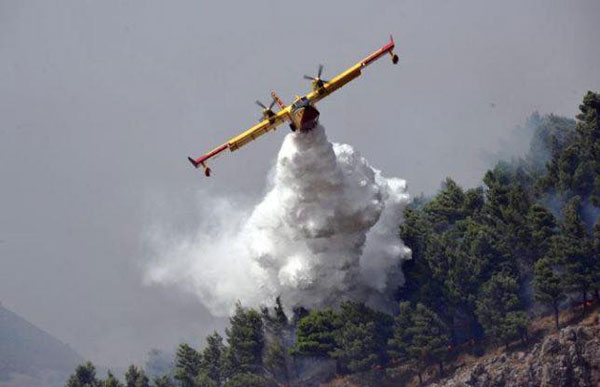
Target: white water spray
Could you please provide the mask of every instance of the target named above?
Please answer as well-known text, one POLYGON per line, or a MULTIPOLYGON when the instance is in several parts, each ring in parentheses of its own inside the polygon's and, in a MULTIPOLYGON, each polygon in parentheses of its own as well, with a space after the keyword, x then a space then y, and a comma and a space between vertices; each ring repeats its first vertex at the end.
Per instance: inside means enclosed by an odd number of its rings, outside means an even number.
POLYGON ((381 308, 404 279, 401 270, 402 261, 410 258, 410 250, 404 246, 398 235, 398 227, 402 219, 402 211, 408 200, 405 181, 397 178, 385 178, 348 145, 329 143, 322 126, 318 126, 309 133, 288 133, 279 153, 272 188, 251 212, 237 210, 226 200, 218 200, 210 207, 219 222, 208 230, 201 230, 192 238, 167 240, 162 232, 156 232, 150 237, 158 257, 147 267, 146 282, 177 286, 196 294, 214 315, 227 315, 238 299, 245 306, 271 305, 277 296, 281 297, 287 309, 296 306, 315 307, 334 306, 343 300, 351 299, 363 301, 381 308))

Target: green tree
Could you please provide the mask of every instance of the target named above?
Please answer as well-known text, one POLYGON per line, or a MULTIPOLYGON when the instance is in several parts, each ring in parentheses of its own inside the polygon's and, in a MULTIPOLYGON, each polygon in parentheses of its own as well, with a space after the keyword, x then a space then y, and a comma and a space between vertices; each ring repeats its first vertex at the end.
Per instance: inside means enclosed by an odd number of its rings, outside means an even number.
POLYGON ((518 293, 518 283, 513 277, 503 272, 500 272, 493 275, 482 287, 481 295, 477 301, 477 308, 476 313, 481 324, 484 328, 486 333, 489 337, 497 338, 505 343, 507 347, 511 338, 518 335, 522 337, 526 336, 526 332, 523 332, 523 321, 526 317, 520 311, 521 304, 518 293))
POLYGON ((287 384, 288 380, 288 375, 286 363, 286 352, 284 346, 279 338, 275 336, 268 344, 266 348, 265 359, 264 361, 266 369, 277 379, 282 381, 287 384))
POLYGON ((600 218, 594 226, 594 248, 592 278, 592 285, 594 290, 596 301, 600 303, 600 218))
POLYGON ((107 376, 107 378, 103 381, 99 384, 103 387, 123 387, 124 385, 114 376, 110 370, 109 369, 107 376))
POLYGON ((155 387, 175 387, 174 383, 168 375, 163 375, 155 378, 153 382, 155 387))
POLYGON ((134 365, 130 365, 125 375, 126 385, 128 387, 149 387, 149 380, 145 373, 143 369, 138 368, 134 365))
POLYGON ((218 384, 220 384, 222 380, 222 361, 225 351, 225 347, 223 343, 223 338, 216 332, 214 332, 206 338, 207 344, 206 348, 203 351, 201 358, 202 358, 200 367, 205 374, 218 384))
POLYGON ((436 196, 436 197, 424 206, 424 210, 436 231, 443 231, 453 224, 457 221, 465 217, 465 212, 464 208, 465 200, 465 194, 462 188, 450 178, 447 178, 442 185, 442 190, 436 196))
POLYGON ((74 374, 71 375, 67 382, 66 387, 97 387, 102 386, 100 382, 96 377, 96 372, 95 367, 92 362, 88 362, 78 365, 76 369, 74 374))
POLYGON ((262 353, 264 346, 264 337, 263 324, 260 313, 252 309, 245 309, 238 303, 234 314, 230 319, 230 326, 226 331, 227 339, 230 351, 230 358, 232 362, 232 368, 242 373, 246 372, 259 374, 262 373, 262 353))
POLYGON ((557 226, 555 218, 551 212, 539 204, 534 204, 530 209, 527 218, 528 229, 531 236, 531 243, 532 253, 535 260, 547 256, 550 250, 557 226))
POLYGON ((548 258, 541 258, 536 262, 535 267, 534 285, 535 291, 535 297, 538 302, 551 306, 554 313, 555 325, 556 329, 559 330, 559 303, 565 298, 564 285, 559 275, 556 274, 552 266, 552 261, 548 258))
POLYGON ((196 377, 194 383, 195 383, 195 387, 218 387, 219 385, 218 383, 205 373, 205 372, 201 371, 196 377))
POLYGON ((388 358, 386 347, 387 342, 392 335, 393 318, 386 314, 373 310, 360 302, 343 302, 338 313, 338 328, 334 333, 337 348, 330 354, 337 359, 342 367, 352 372, 365 371, 376 365, 387 364, 388 358))
POLYGON ((400 302, 398 315, 395 318, 392 332, 392 336, 388 341, 388 350, 389 356, 396 360, 406 361, 410 359, 408 355, 409 347, 412 341, 412 337, 410 333, 409 328, 413 326, 413 310, 410 302, 406 301, 400 302))
POLYGON ((422 373, 426 367, 435 364, 439 366, 440 375, 443 375, 443 365, 450 342, 448 327, 438 315, 432 310, 419 302, 414 310, 408 302, 401 302, 400 311, 394 322, 392 338, 388 341, 390 354, 395 357, 412 363, 418 374, 420 384, 423 384, 422 373))
POLYGON ((195 379, 199 373, 202 359, 200 354, 194 349, 185 343, 179 345, 176 353, 175 364, 175 372, 174 377, 182 387, 195 387, 195 379))
POLYGON ((408 330, 408 334, 411 339, 411 343, 408 349, 409 355, 415 357, 420 363, 422 367, 438 363, 440 374, 443 374, 443 363, 450 343, 446 324, 441 320, 437 314, 422 304, 418 303, 413 314, 413 324, 408 330))
POLYGON ((338 327, 338 322, 335 313, 329 309, 323 310, 311 310, 308 315, 300 319, 296 331, 296 342, 290 353, 294 355, 299 355, 325 357, 329 357, 329 353, 335 349, 335 341, 333 333, 338 327))
POLYGON ((262 376, 250 373, 239 373, 225 383, 225 387, 266 387, 277 386, 277 384, 271 382, 262 376))
POLYGON ((576 195, 591 199, 592 204, 600 205, 600 107, 600 94, 588 91, 579 107, 580 113, 576 116, 577 120, 576 130, 568 141, 553 148, 552 156, 548 166, 548 174, 543 180, 545 187, 556 189, 568 197, 576 195))
POLYGON ((442 243, 437 243, 439 238, 434 232, 423 211, 408 205, 404 211, 404 221, 400 226, 400 236, 406 246, 410 248, 412 253, 412 259, 404 263, 402 268, 405 275, 405 283, 398 295, 405 300, 426 302, 430 305, 437 305, 436 310, 444 308, 448 304, 444 284, 443 268, 447 266, 443 260, 446 256, 440 254, 444 253, 442 243), (441 262, 436 258, 442 258, 441 262))
POLYGON ((564 219, 560 226, 560 234, 555 252, 561 260, 562 265, 564 269, 564 280, 568 290, 580 293, 584 312, 586 311, 587 295, 592 288, 594 273, 594 262, 593 243, 587 232, 586 226, 580 215, 581 209, 581 197, 575 196, 566 204, 563 210, 564 219))

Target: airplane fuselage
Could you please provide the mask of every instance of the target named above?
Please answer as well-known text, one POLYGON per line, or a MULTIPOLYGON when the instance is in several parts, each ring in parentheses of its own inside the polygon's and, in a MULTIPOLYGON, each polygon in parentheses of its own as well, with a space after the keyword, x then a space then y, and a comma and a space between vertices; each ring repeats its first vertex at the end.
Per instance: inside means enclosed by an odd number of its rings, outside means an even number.
POLYGON ((299 130, 303 132, 313 129, 318 123, 320 113, 310 102, 306 97, 302 97, 292 104, 291 109, 291 119, 290 128, 294 131, 299 130))

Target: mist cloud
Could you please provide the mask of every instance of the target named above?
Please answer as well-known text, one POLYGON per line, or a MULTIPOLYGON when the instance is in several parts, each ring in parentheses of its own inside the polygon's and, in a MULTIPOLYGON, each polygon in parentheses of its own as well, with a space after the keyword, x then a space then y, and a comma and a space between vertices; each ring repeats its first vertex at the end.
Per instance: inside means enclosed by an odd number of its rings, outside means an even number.
POLYGON ((329 143, 322 125, 310 132, 288 134, 281 147, 268 193, 253 209, 243 208, 224 198, 210 199, 199 215, 206 220, 193 236, 176 236, 159 226, 148 236, 156 255, 146 268, 147 283, 174 286, 197 295, 214 315, 227 315, 238 299, 245 306, 270 305, 277 296, 281 296, 285 306, 289 308, 300 305, 307 307, 333 306, 345 299, 360 300, 379 307, 404 280, 401 269, 402 262, 410 257, 410 251, 398 237, 398 226, 402 219, 402 211, 408 200, 405 181, 397 178, 385 178, 349 145, 329 143))

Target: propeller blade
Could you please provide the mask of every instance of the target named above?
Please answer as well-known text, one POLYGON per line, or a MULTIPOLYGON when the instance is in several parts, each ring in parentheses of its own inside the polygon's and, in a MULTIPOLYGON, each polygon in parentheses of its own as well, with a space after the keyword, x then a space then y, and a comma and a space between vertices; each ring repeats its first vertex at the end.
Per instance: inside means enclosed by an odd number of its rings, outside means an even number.
POLYGON ((276 102, 276 101, 274 98, 269 106, 269 110, 273 110, 272 109, 274 106, 276 102))
POLYGON ((307 75, 302 76, 305 78, 303 79, 311 80, 315 80, 315 78, 307 75))
POLYGON ((256 104, 264 109, 268 109, 267 108, 263 103, 258 100, 255 101, 256 104))
POLYGON ((319 64, 318 73, 318 78, 320 78, 322 73, 323 69, 324 66, 321 64, 319 64))

